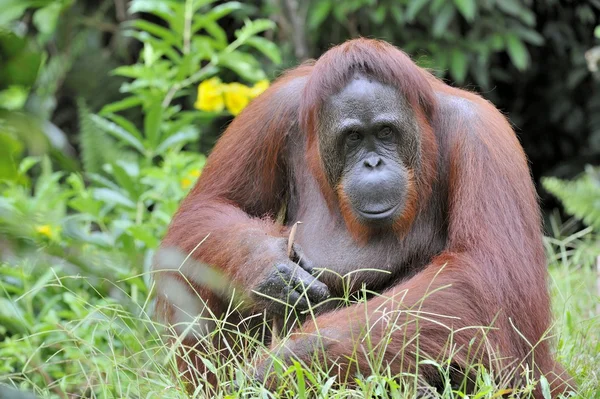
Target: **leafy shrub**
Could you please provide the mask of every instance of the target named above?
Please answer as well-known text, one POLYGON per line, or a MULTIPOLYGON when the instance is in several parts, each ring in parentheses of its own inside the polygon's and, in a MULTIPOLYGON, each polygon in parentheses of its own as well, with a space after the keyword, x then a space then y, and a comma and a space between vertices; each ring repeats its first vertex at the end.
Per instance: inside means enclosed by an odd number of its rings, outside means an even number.
MULTIPOLYGON (((151 310, 149 266, 155 249, 179 203, 200 174, 205 161, 204 155, 184 150, 185 146, 198 140, 202 126, 219 116, 237 112, 269 85, 255 52, 278 61, 278 48, 258 34, 275 27, 270 20, 246 20, 230 43, 218 21, 243 6, 236 1, 205 8, 206 1, 157 1, 133 0, 129 12, 151 17, 152 21, 140 18, 129 21, 127 33, 143 45, 139 60, 134 64, 116 68, 114 74, 126 79, 121 88, 125 98, 105 105, 96 115, 81 98, 78 102, 80 148, 83 170, 75 173, 55 169, 56 164, 46 156, 26 157, 19 163, 13 158, 12 172, 0 182, 0 271, 0 342, 1 374, 13 381, 35 386, 45 385, 56 394, 63 397, 66 392, 105 394, 116 396, 142 395, 136 385, 130 393, 127 382, 141 377, 137 373, 145 364, 155 362, 154 353, 167 349, 158 343, 157 330, 145 314, 151 310), (213 97, 222 99, 224 107, 206 109, 202 105, 208 82, 216 83, 213 97), (216 75, 235 77, 249 83, 223 83, 216 75), (118 372, 107 375, 105 380, 106 371, 118 363, 118 372), (191 107, 195 97, 199 98, 196 111, 191 107), (127 118, 132 115, 142 115, 140 120, 127 118)), ((147 370, 161 370, 161 364, 147 370)), ((167 352, 160 359, 170 359, 167 352)))

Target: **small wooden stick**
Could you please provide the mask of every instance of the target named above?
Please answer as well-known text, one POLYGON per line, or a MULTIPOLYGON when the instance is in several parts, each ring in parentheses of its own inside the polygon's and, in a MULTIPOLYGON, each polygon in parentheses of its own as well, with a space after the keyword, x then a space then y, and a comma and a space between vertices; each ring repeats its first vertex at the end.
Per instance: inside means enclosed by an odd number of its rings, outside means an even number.
MULTIPOLYGON (((300 225, 303 222, 297 221, 292 227, 288 238, 287 253, 288 258, 291 260, 294 254, 293 251, 293 246, 299 223, 300 225)), ((272 330, 272 343, 276 343, 278 337, 281 329, 279 327, 276 319, 273 319, 272 330)))
POLYGON ((287 253, 288 258, 292 259, 293 251, 293 246, 295 239, 295 238, 297 231, 298 225, 303 223, 301 221, 297 221, 291 228, 288 240, 287 253))

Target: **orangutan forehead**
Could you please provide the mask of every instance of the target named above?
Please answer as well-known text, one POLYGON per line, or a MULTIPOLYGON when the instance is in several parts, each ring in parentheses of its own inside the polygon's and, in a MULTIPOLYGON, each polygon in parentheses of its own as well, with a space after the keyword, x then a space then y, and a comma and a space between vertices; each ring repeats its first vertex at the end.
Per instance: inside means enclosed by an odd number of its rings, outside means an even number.
POLYGON ((394 119, 400 122, 410 118, 413 112, 404 95, 395 87, 380 82, 372 77, 367 75, 357 74, 342 89, 326 98, 320 113, 321 117, 325 117, 329 119, 350 119, 354 117, 359 117, 370 120, 384 116, 388 119, 394 119))

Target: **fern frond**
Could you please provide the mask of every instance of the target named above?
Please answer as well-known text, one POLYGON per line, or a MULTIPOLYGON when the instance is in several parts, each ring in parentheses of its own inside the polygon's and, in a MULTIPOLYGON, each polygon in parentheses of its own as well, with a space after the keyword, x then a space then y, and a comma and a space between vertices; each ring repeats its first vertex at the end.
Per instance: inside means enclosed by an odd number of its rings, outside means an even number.
POLYGON ((103 164, 110 163, 118 159, 119 150, 114 140, 94 123, 91 119, 91 114, 84 100, 78 99, 77 103, 79 119, 79 126, 80 130, 79 135, 81 155, 85 172, 90 173, 101 173, 103 164))
POLYGON ((600 231, 600 168, 595 168, 589 167, 583 175, 576 179, 571 181, 562 180, 554 177, 544 178, 542 181, 544 188, 558 198, 563 204, 566 212, 573 215, 598 231, 600 231))

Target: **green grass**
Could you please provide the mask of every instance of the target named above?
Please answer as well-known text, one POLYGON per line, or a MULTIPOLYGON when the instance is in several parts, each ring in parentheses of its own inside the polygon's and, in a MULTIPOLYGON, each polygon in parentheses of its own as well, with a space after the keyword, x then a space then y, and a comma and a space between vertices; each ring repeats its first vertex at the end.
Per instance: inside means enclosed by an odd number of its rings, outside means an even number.
MULTIPOLYGON (((160 328, 149 319, 146 309, 151 309, 151 303, 137 285, 69 275, 60 268, 25 264, 18 266, 0 265, 0 382, 34 392, 43 397, 64 398, 81 396, 96 398, 130 397, 135 398, 187 398, 182 381, 174 377, 174 350, 164 345, 158 337, 160 328)), ((599 299, 595 290, 597 277, 594 268, 577 266, 566 246, 556 245, 550 272, 556 323, 554 340, 558 358, 577 380, 580 398, 600 398, 600 320, 596 310, 599 299)), ((299 397, 345 398, 354 397, 412 397, 417 379, 408 377, 401 383, 383 370, 370 377, 357 379, 354 387, 338 386, 316 362, 309 369, 297 364, 278 372, 283 381, 277 391, 299 397)), ((208 356, 206 365, 220 376, 219 387, 233 397, 274 397, 261 384, 246 377, 247 363, 224 363, 215 356, 208 356)), ((478 373, 478 392, 468 398, 496 398, 500 388, 493 373, 472 365, 478 373)), ((245 347, 248 359, 265 353, 260 347, 245 347)), ((463 394, 447 389, 439 398, 467 398, 463 394)), ((199 389, 194 396, 205 397, 206 393, 199 389)), ((448 369, 443 365, 437 365, 443 374, 448 369)), ((526 389, 533 388, 533 380, 526 389)), ((528 397, 523 391, 519 397, 528 397)))

